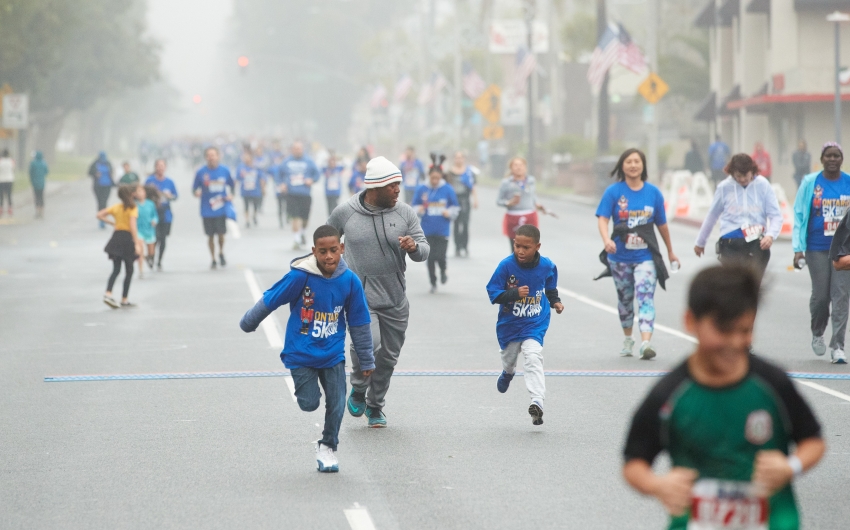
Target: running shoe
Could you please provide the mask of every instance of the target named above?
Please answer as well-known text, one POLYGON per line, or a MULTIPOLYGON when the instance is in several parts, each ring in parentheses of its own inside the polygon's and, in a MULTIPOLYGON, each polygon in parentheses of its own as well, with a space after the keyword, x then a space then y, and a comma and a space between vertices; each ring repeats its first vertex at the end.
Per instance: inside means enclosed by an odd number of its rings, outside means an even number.
POLYGON ((434 294, 437 293, 437 287, 436 285, 432 285, 430 288, 430 294, 434 294))
POLYGON ((508 389, 511 382, 515 374, 510 374, 503 370, 497 381, 497 390, 501 393, 505 393, 508 389))
POLYGON ((120 306, 113 298, 105 295, 103 298, 103 302, 107 305, 114 309, 118 309, 120 306))
POLYGON ((536 402, 532 402, 528 409, 528 412, 532 419, 532 422, 535 426, 543 424, 543 411, 541 406, 536 402))
POLYGON ((640 348, 640 354, 639 358, 642 360, 650 360, 656 356, 656 352, 652 347, 649 341, 643 341, 640 348))
POLYGON ((831 360, 832 364, 848 364, 846 359, 845 354, 840 348, 836 348, 831 351, 831 360))
POLYGON ((445 284, 446 283, 448 279, 445 271, 441 271, 440 280, 441 284, 445 284))
POLYGON ((823 336, 814 336, 812 340, 812 348, 816 356, 823 356, 826 351, 826 345, 823 336))
POLYGON ((225 267, 226 265, 226 261, 224 256, 223 253, 220 253, 219 256, 219 262, 222 267, 225 267))
POLYGON ((319 442, 316 448, 317 470, 324 473, 335 473, 339 471, 339 467, 337 458, 333 449, 319 442))
POLYGON ((132 308, 136 307, 136 304, 129 302, 121 302, 120 305, 121 308, 132 308))
POLYGON ((246 220, 245 227, 246 225, 246 228, 250 229, 251 225, 249 221, 246 220))
POLYGON ((161 272, 163 270, 162 267, 161 263, 157 263, 157 271, 161 272))
POLYGON ((359 417, 363 415, 366 410, 365 393, 358 393, 352 387, 347 403, 347 408, 350 414, 355 417, 359 417))
POLYGON ((623 347, 620 353, 620 357, 629 357, 633 356, 633 349, 635 342, 633 338, 629 336, 624 338, 623 347))
POLYGON ((213 270, 217 269, 217 263, 214 259, 211 264, 211 269, 213 270))
POLYGON ((380 409, 369 407, 367 406, 365 413, 368 420, 368 428, 385 428, 387 425, 386 417, 380 409))
POLYGON ((293 250, 297 251, 300 250, 301 250, 301 245, 297 240, 293 245, 293 250))

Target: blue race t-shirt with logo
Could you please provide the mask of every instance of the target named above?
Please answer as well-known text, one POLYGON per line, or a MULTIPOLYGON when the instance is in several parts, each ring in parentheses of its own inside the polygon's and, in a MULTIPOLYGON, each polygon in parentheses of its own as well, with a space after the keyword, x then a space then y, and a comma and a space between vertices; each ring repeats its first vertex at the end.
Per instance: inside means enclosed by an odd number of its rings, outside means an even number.
POLYGON ((98 172, 98 177, 97 186, 113 186, 114 184, 112 173, 111 165, 107 163, 103 162, 96 162, 96 168, 98 172))
POLYGON ((315 182, 319 179, 319 172, 317 167, 313 161, 308 157, 296 158, 290 156, 282 162, 279 168, 281 179, 287 186, 287 193, 290 195, 309 196, 311 188, 306 182, 309 179, 315 182))
POLYGON ((459 204, 456 194, 451 186, 444 182, 436 188, 425 185, 421 185, 415 190, 412 206, 422 206, 425 211, 421 218, 421 226, 425 236, 437 236, 450 237, 451 218, 444 215, 451 207, 458 208, 459 204))
POLYGON ((202 190, 200 205, 201 216, 205 218, 220 217, 226 216, 226 210, 225 205, 227 194, 227 188, 229 187, 232 193, 235 189, 235 184, 228 169, 224 165, 220 165, 213 169, 205 166, 198 170, 195 176, 192 191, 202 190))
POLYGON ((326 196, 340 196, 342 184, 342 173, 345 168, 341 164, 334 167, 324 167, 321 172, 324 177, 325 191, 326 196))
POLYGON ((822 172, 816 177, 808 225, 807 250, 818 251, 829 251, 835 231, 850 205, 850 176, 842 172, 840 178, 834 181, 825 178, 822 172))
POLYGON ((166 176, 162 181, 158 180, 154 174, 152 174, 145 180, 145 186, 151 186, 156 187, 161 193, 158 208, 160 212, 164 213, 164 218, 159 220, 160 222, 171 223, 173 219, 172 212, 170 206, 170 200, 162 192, 166 191, 170 193, 174 199, 177 199, 178 195, 176 187, 172 179, 166 176))
POLYGON ((283 304, 290 304, 290 315, 287 321, 284 348, 281 354, 281 360, 288 369, 307 367, 318 369, 331 367, 345 360, 346 321, 352 328, 370 323, 369 311, 363 287, 357 276, 349 269, 337 277, 330 279, 298 269, 293 269, 263 294, 263 302, 271 312, 283 304))
POLYGON ((530 287, 528 296, 511 303, 500 305, 496 329, 500 346, 503 350, 509 343, 533 339, 542 345, 549 326, 551 311, 545 291, 549 289, 557 289, 558 277, 557 269, 553 262, 546 257, 540 256, 538 265, 530 268, 522 268, 514 255, 512 255, 501 261, 487 285, 487 289, 491 304, 501 294, 510 289, 525 286, 530 287))
MULTIPOLYGON (((608 187, 604 193, 595 216, 610 218, 616 225, 625 223, 629 229, 652 222, 657 226, 661 226, 667 223, 663 196, 660 190, 652 184, 645 182, 640 190, 634 191, 624 182, 618 182, 608 187)), ((617 253, 607 255, 610 261, 630 263, 639 263, 653 259, 646 242, 635 233, 629 233, 624 241, 618 236, 613 239, 617 246, 617 253)))
POLYGON ((240 185, 241 197, 262 197, 262 184, 265 179, 265 175, 261 169, 255 166, 250 166, 241 162, 237 167, 236 172, 236 178, 240 185))

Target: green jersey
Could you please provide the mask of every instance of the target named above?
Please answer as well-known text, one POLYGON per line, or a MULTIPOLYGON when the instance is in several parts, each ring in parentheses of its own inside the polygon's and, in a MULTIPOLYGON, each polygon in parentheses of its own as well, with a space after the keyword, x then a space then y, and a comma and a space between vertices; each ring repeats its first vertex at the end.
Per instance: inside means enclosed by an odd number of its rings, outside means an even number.
POLYGON ((120 179, 119 182, 120 185, 136 184, 140 183, 140 178, 136 173, 132 172, 125 173, 120 179))
POLYGON ((754 356, 750 356, 748 374, 736 384, 719 388, 707 387, 696 382, 690 374, 686 361, 661 380, 650 393, 635 414, 624 450, 625 460, 641 459, 651 464, 662 450, 668 451, 673 466, 690 468, 698 471, 699 477, 694 486, 692 506, 684 516, 671 518, 670 530, 732 528, 745 530, 768 529, 794 530, 799 528, 799 517, 792 488, 789 484, 768 499, 761 497, 751 483, 756 453, 762 450, 779 450, 788 455, 790 443, 820 436, 821 428, 813 413, 784 371, 754 356))

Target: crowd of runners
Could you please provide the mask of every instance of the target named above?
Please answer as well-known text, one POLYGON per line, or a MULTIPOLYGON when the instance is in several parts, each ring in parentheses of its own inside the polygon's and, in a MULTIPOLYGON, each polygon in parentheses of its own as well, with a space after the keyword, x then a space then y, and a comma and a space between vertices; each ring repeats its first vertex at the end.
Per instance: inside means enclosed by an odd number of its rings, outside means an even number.
MULTIPOLYGON (((469 257, 469 217, 478 204, 479 169, 467 163, 464 153, 432 154, 425 164, 409 146, 397 164, 364 148, 347 162, 334 152, 312 153, 298 140, 283 151, 245 143, 236 155, 229 146, 206 145, 191 188, 199 201, 213 269, 226 266, 224 247, 228 219, 237 219, 236 194, 242 198, 244 227, 256 227, 267 196, 275 195, 279 227, 291 226, 293 249, 311 251, 291 262, 290 269, 244 316, 239 326, 250 333, 279 306, 289 305, 282 361, 293 378, 298 405, 307 412, 317 409, 324 393, 326 410, 324 430, 315 452, 319 471, 338 472, 338 437, 345 410, 374 428, 387 427, 386 397, 404 343, 409 314, 405 277, 408 261, 426 263, 432 293, 448 281, 447 257, 452 239, 456 257, 469 257), (327 223, 308 231, 314 185, 323 187, 328 214, 327 223), (347 391, 345 360, 346 327, 351 335, 351 390, 347 391), (340 202, 346 187, 350 198, 340 202)), ((692 355, 656 385, 634 416, 625 449, 624 477, 636 490, 657 497, 672 515, 671 528, 714 527, 725 519, 738 522, 737 528, 796 528, 797 512, 790 481, 817 463, 824 451, 818 422, 785 373, 754 354, 751 343, 761 284, 783 221, 776 195, 752 156, 742 153, 728 157, 710 209, 693 246, 696 256, 703 256, 710 235, 718 223, 720 236, 715 249, 721 264, 698 273, 690 286, 685 322, 699 343, 692 355), (659 477, 650 466, 662 450, 669 453, 674 469, 659 477)), ((498 307, 496 331, 503 371, 496 381, 497 392, 507 392, 522 354, 532 424, 542 425, 546 390, 542 352, 552 310, 562 313, 556 263, 540 253, 544 241, 538 215, 554 215, 541 204, 524 158, 512 157, 497 192, 496 206, 506 209, 501 228, 510 245, 510 254, 498 264, 486 287, 490 302, 498 307)), ((639 149, 629 149, 621 154, 596 211, 604 270, 596 279, 611 276, 618 301, 619 321, 624 337, 620 356, 632 357, 637 342, 632 332, 637 318, 640 360, 654 359, 655 293, 680 266, 668 228, 662 191, 647 180, 646 158, 639 149)), ((793 267, 808 268, 813 286, 810 306, 813 353, 826 354, 825 330, 831 318, 830 361, 845 365, 844 343, 850 299, 850 175, 842 172, 843 150, 837 143, 826 143, 820 154, 821 169, 802 178, 794 207, 793 267)), ((126 306, 135 262, 160 269, 173 218, 169 204, 179 197, 164 158, 153 160, 153 172, 143 183, 126 162, 119 179, 103 152, 89 170, 98 202, 98 220, 116 228, 105 250, 114 265, 103 301, 114 308, 126 306), (126 272, 120 304, 111 293, 123 263, 126 272), (117 185, 119 202, 107 208, 109 190, 117 185)))

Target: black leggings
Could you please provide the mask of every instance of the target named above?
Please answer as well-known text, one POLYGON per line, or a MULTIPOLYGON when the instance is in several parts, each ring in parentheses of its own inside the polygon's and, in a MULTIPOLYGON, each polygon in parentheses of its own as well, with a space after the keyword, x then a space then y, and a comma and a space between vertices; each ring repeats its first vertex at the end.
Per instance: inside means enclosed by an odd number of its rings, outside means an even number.
POLYGON ((107 207, 108 202, 112 187, 110 186, 104 186, 94 185, 94 191, 98 206, 98 211, 99 211, 107 207))
POLYGON ((0 207, 3 207, 4 203, 4 198, 8 198, 8 207, 11 208, 12 206, 12 192, 13 182, 4 182, 0 184, 0 207))
POLYGON ((456 251, 468 250, 470 214, 471 207, 470 194, 459 194, 458 199, 460 207, 458 216, 454 224, 454 236, 456 251))
POLYGON ((441 236, 425 236, 430 248, 429 255, 427 261, 427 265, 429 274, 429 278, 432 286, 436 286, 437 282, 436 269, 436 265, 439 265, 440 271, 445 274, 446 268, 446 257, 448 246, 448 238, 441 236))
POLYGON ((286 194, 277 194, 278 212, 279 224, 281 228, 284 226, 284 217, 286 216, 287 196, 286 194))
POLYGON ((132 278, 134 267, 134 260, 128 260, 117 257, 112 257, 113 265, 113 271, 109 278, 107 286, 107 292, 111 292, 115 282, 120 272, 122 261, 123 261, 125 268, 125 276, 123 284, 122 298, 127 298, 132 278))

